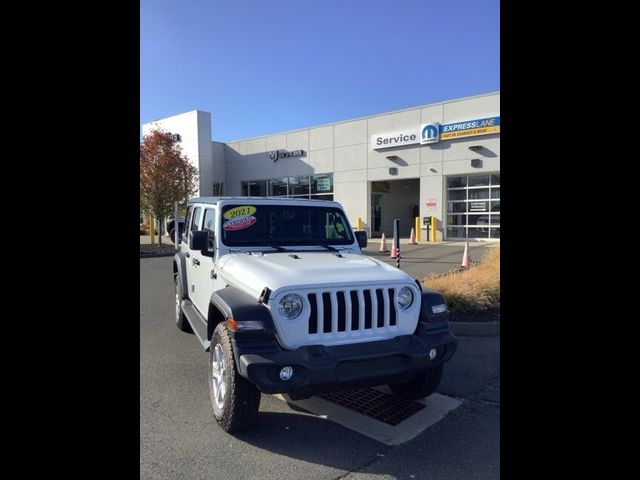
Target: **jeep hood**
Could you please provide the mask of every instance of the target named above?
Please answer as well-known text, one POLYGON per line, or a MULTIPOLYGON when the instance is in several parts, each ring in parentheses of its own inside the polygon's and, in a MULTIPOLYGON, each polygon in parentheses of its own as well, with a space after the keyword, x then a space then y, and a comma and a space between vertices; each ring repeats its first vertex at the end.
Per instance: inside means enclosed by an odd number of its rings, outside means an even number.
POLYGON ((340 284, 361 285, 380 283, 413 283, 414 281, 408 274, 383 262, 358 254, 341 253, 342 257, 338 257, 335 252, 293 252, 244 253, 230 254, 223 257, 219 262, 219 271, 229 284, 243 286, 253 291, 257 298, 264 287, 268 287, 274 292, 284 287, 292 287, 301 289, 340 284))

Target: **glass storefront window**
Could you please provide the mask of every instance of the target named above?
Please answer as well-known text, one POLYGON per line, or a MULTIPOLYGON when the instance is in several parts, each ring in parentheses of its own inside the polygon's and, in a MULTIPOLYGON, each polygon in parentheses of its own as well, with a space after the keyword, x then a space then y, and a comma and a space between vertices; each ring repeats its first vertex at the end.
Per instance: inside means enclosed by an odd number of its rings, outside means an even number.
POLYGON ((457 188, 466 187, 466 176, 462 176, 460 177, 448 177, 447 180, 447 188, 457 188))
POLYGON ((267 196, 267 180, 257 180, 255 181, 249 181, 249 192, 250 196, 267 196))
POLYGON ((468 230, 468 236, 471 238, 489 238, 489 229, 487 228, 477 228, 469 227, 468 230))
POLYGON ((447 203, 446 230, 447 238, 455 239, 474 238, 500 238, 499 232, 500 218, 500 174, 481 174, 477 175, 447 177, 447 203))
POLYGON ((466 189, 464 190, 451 190, 449 193, 449 200, 466 200, 466 189))
POLYGON ((450 225, 464 225, 466 220, 465 215, 447 215, 447 224, 450 225))
POLYGON ((488 199, 489 197, 489 188, 483 188, 481 189, 469 189, 468 192, 468 197, 470 200, 479 199, 488 199))
MULTIPOLYGON (((284 197, 309 198, 316 198, 333 199, 333 174, 322 174, 324 175, 289 177, 286 177, 263 180, 250 180, 241 182, 241 196, 263 196, 284 197)), ((216 194, 216 187, 214 184, 214 195, 222 195, 222 182, 220 182, 219 187, 220 194, 216 194)))
POLYGON ((464 227, 447 227, 447 238, 465 238, 466 236, 466 228, 464 227))
POLYGON ((269 189, 269 196, 287 196, 288 192, 288 178, 282 178, 272 179, 268 181, 269 189))
POLYGON ((489 175, 476 175, 472 176, 468 176, 468 185, 469 187, 478 186, 487 186, 489 185, 490 177, 489 175))
MULTIPOLYGON (((215 181, 213 185, 213 191, 212 195, 215 196, 222 196, 223 194, 223 182, 221 181, 215 181)), ((247 182, 242 182, 243 184, 247 182)))
POLYGON ((310 191, 309 184, 309 176, 301 176, 299 177, 289 177, 289 196, 299 196, 301 195, 308 196, 310 191))
POLYGON ((448 206, 447 211, 450 213, 455 213, 466 212, 467 207, 467 203, 465 202, 448 202, 448 206))
POLYGON ((333 194, 330 194, 326 195, 311 195, 310 198, 313 199, 323 200, 332 201, 334 198, 333 194))
POLYGON ((311 194, 333 193, 333 174, 327 174, 325 175, 316 175, 311 177, 311 194))

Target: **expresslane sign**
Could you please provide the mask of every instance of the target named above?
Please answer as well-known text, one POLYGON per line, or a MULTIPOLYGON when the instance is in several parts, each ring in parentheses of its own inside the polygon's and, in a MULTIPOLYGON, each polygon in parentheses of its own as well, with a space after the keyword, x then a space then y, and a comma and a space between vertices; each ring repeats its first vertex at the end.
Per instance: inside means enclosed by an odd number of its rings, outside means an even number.
POLYGON ((463 122, 454 123, 442 125, 440 131, 440 140, 445 140, 453 138, 491 134, 500 132, 500 117, 496 116, 463 122))
POLYGON ((389 133, 375 135, 371 135, 370 140, 370 147, 376 150, 401 146, 415 144, 430 144, 437 143, 441 140, 491 134, 500 132, 500 116, 490 117, 441 125, 436 122, 422 124, 419 128, 415 129, 410 128, 400 131, 389 133))

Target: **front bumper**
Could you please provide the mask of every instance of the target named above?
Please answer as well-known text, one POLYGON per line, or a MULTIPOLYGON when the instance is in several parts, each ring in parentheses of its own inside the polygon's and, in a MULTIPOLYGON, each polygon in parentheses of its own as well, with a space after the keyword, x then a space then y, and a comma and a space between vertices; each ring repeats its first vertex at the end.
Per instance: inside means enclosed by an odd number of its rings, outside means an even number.
POLYGON ((449 360, 456 350, 457 340, 450 332, 447 324, 437 328, 421 328, 413 335, 403 335, 387 340, 327 347, 320 345, 304 346, 292 351, 281 349, 276 340, 255 342, 238 338, 232 340, 239 373, 255 385, 264 393, 286 393, 293 399, 306 398, 313 395, 347 389, 398 383, 409 381, 417 370, 439 365, 449 360), (292 366, 294 373, 289 381, 280 380, 279 373, 283 366, 292 366), (436 348, 438 354, 434 360, 429 359, 430 348, 436 348))

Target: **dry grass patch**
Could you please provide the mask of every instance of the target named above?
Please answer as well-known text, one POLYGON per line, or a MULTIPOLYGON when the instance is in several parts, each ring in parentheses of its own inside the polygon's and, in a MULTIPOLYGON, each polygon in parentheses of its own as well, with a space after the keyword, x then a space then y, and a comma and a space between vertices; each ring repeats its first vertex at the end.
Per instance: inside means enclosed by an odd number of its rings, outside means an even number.
POLYGON ((487 253, 480 263, 475 264, 465 270, 426 278, 422 285, 437 290, 443 293, 451 312, 467 312, 494 309, 498 309, 500 305, 500 247, 489 248, 487 253))

